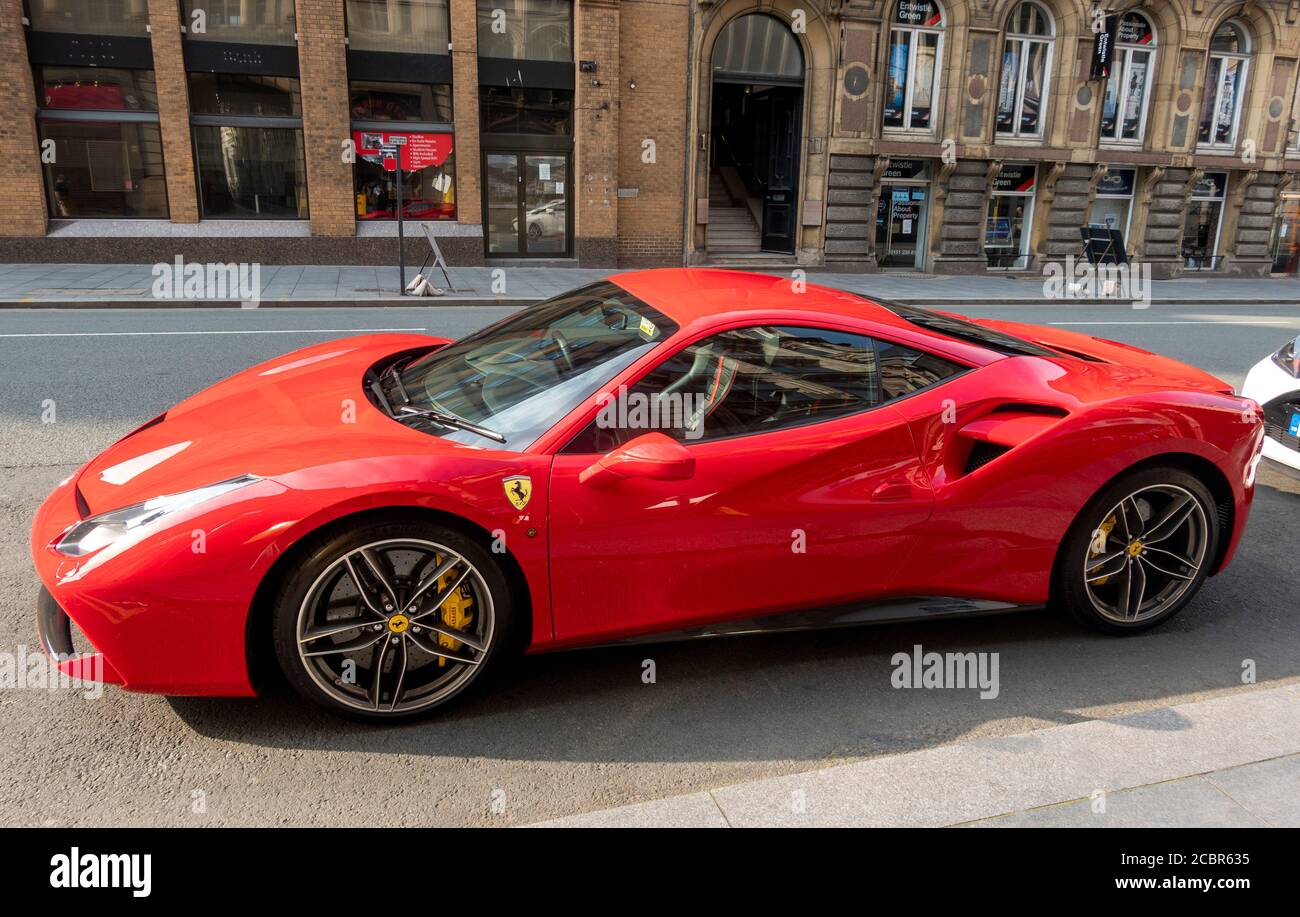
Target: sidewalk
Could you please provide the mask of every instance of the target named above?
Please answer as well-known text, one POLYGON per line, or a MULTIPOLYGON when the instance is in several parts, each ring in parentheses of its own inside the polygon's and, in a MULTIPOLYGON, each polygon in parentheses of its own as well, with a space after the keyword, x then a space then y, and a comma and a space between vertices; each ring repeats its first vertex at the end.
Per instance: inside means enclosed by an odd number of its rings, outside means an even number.
MULTIPOLYGON (((413 305, 524 305, 603 278, 619 271, 555 267, 451 267, 451 289, 440 298, 400 298, 397 267, 261 265, 259 307, 339 307, 413 305)), ((161 299, 153 297, 154 277, 152 264, 0 264, 0 308, 52 308, 197 306, 239 306, 239 300, 161 299)), ((963 306, 1038 305, 1048 303, 1041 278, 907 274, 856 274, 811 270, 806 274, 809 282, 914 305, 963 306)), ((1300 304, 1300 279, 1239 279, 1210 277, 1152 281, 1152 303, 1188 303, 1262 305, 1300 304)), ((408 267, 407 282, 416 274, 417 264, 408 267)), ((440 274, 435 272, 434 285, 445 286, 440 274)), ((1080 304, 1080 300, 1057 301, 1063 305, 1080 304)), ((779 276, 789 276, 789 271, 769 271, 779 276)))
POLYGON ((1288 684, 1138 713, 1043 729, 1026 734, 974 740, 944 746, 553 820, 541 826, 634 827, 970 826, 1177 827, 1225 826, 1300 827, 1300 684, 1288 684))

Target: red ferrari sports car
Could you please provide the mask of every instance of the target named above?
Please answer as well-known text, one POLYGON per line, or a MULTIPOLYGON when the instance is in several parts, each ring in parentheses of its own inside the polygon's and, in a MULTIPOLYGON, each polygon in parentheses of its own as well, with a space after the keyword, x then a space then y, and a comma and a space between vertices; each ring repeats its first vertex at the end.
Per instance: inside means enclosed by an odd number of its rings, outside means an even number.
POLYGON ((31 546, 44 588, 37 613, 43 645, 65 672, 163 694, 250 695, 262 663, 277 664, 300 694, 340 714, 388 721, 425 713, 458 695, 521 650, 535 652, 619 641, 975 614, 1050 604, 1103 631, 1132 634, 1170 618, 1230 559, 1246 524, 1264 432, 1258 406, 1207 373, 1136 348, 1071 332, 891 305, 782 278, 725 271, 671 269, 622 274, 523 310, 460 341, 393 333, 324 342, 238 373, 144 424, 59 485, 36 515, 31 546))

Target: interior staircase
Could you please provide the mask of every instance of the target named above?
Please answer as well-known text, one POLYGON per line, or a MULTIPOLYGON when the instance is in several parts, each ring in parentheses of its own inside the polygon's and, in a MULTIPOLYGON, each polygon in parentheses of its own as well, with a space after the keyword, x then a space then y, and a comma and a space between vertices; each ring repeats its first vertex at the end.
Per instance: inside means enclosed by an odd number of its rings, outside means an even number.
POLYGON ((709 197, 709 220, 707 234, 707 253, 711 258, 760 253, 761 248, 761 232, 748 207, 744 203, 736 204, 719 172, 716 168, 710 174, 709 197))

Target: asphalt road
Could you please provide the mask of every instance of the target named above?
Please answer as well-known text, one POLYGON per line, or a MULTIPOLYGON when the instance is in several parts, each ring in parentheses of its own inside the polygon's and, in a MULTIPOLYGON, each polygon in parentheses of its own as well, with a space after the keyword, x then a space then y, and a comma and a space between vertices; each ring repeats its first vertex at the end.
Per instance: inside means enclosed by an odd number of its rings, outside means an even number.
MULTIPOLYGON (((0 825, 507 824, 526 822, 984 735, 1004 735, 1256 687, 1242 684, 1243 661, 1253 659, 1259 686, 1300 679, 1300 637, 1294 531, 1300 484, 1266 468, 1239 557, 1177 619, 1151 633, 1126 640, 1094 636, 1044 612, 968 621, 574 652, 527 659, 495 689, 422 724, 397 728, 364 727, 317 714, 284 691, 257 700, 167 699, 107 689, 99 699, 34 689, 0 689, 0 825), (975 691, 894 690, 890 657, 919 643, 928 651, 1000 651, 1001 692, 997 700, 980 700, 975 691), (642 660, 656 660, 657 683, 642 684, 642 660)), ((0 653, 36 652, 33 611, 38 583, 28 560, 26 539, 32 512, 54 483, 133 426, 235 370, 306 344, 364 329, 420 329, 455 337, 502 315, 502 308, 0 312, 0 653), (41 423, 52 399, 57 422, 41 423)), ((1239 386, 1248 367, 1300 331, 1296 308, 1225 305, 1209 307, 1014 307, 970 312, 1042 323, 1059 322, 1191 362, 1239 386)))

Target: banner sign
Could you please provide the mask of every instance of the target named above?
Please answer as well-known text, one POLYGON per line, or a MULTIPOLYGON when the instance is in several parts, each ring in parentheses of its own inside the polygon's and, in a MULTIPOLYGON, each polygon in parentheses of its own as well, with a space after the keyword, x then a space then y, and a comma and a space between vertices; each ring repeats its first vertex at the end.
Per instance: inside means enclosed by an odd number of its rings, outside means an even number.
POLYGON ((993 192, 1031 194, 1035 191, 1036 177, 1036 166, 1032 164, 1012 164, 1004 165, 994 179, 993 192))
POLYGON ((1116 169, 1107 172, 1098 183, 1096 192, 1098 196, 1125 197, 1132 197, 1134 192, 1135 176, 1135 169, 1116 169))
POLYGON ((1095 35, 1090 77, 1093 80, 1104 79, 1109 76, 1114 56, 1114 45, 1119 23, 1119 17, 1115 15, 1106 17, 1104 30, 1095 35))
POLYGON ((931 0, 900 0, 896 7, 895 22, 900 24, 935 27, 942 23, 942 15, 937 4, 931 0))
POLYGON ((442 165, 453 152, 453 135, 449 133, 434 133, 403 131, 396 132, 358 130, 352 132, 357 154, 368 162, 383 165, 383 147, 397 147, 400 153, 401 168, 405 171, 416 171, 433 166, 442 165))

